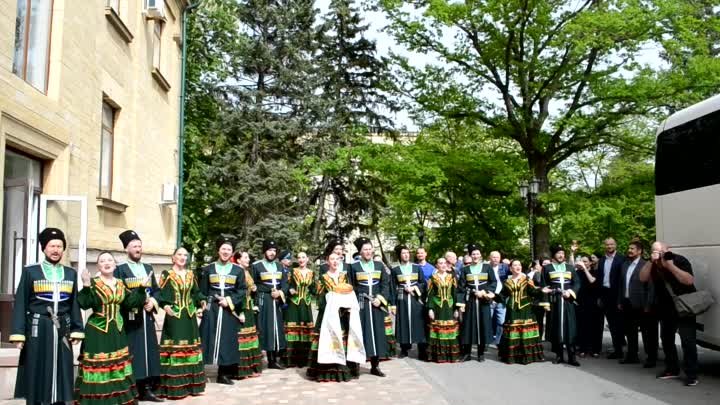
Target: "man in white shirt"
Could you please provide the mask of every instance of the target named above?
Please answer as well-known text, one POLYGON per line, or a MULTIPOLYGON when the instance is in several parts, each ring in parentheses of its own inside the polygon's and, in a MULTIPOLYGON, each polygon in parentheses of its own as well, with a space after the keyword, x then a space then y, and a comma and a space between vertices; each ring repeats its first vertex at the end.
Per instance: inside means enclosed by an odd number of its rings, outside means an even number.
POLYGON ((618 307, 624 321, 624 330, 628 345, 626 355, 619 363, 624 364, 639 363, 638 350, 638 328, 642 334, 644 348, 646 355, 644 367, 649 368, 655 367, 658 348, 658 321, 652 310, 654 287, 652 282, 641 282, 639 275, 646 261, 642 259, 643 246, 639 241, 634 241, 629 244, 625 262, 622 266, 618 302, 618 307))
POLYGON ((611 335, 613 347, 613 351, 606 356, 610 359, 623 359, 623 346, 625 343, 624 331, 621 314, 617 308, 617 302, 619 295, 620 279, 621 267, 625 260, 623 256, 617 252, 617 242, 612 238, 605 239, 605 255, 601 257, 598 266, 599 277, 601 281, 601 302, 604 315, 607 320, 611 335))
MULTIPOLYGON (((493 346, 497 347, 499 345, 502 335, 505 318, 506 310, 504 303, 495 300, 491 305, 491 315, 493 331, 493 346)), ((502 289, 504 283, 507 279, 509 271, 508 266, 501 262, 501 254, 497 251, 492 251, 489 256, 489 263, 492 268, 497 281, 497 285, 494 292, 496 297, 502 289)))

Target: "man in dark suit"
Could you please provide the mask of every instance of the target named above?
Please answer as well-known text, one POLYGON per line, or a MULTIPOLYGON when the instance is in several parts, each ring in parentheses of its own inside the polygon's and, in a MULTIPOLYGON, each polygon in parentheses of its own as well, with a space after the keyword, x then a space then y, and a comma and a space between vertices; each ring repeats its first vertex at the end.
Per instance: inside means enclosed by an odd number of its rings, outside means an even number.
POLYGON ((611 335, 612 340, 613 350, 607 357, 610 359, 623 359, 623 347, 625 340, 621 314, 617 308, 617 301, 619 294, 619 288, 622 264, 625 260, 623 256, 617 252, 617 242, 611 237, 604 240, 605 248, 605 255, 600 258, 598 265, 598 271, 601 288, 601 302, 604 315, 607 320, 611 335))
POLYGON ((649 368, 655 367, 658 348, 658 322, 651 310, 654 294, 652 281, 642 282, 639 277, 646 260, 642 260, 643 247, 639 241, 634 241, 629 244, 625 261, 622 266, 619 289, 618 304, 618 309, 622 315, 627 346, 626 357, 619 362, 623 364, 639 363, 638 352, 638 328, 641 331, 646 359, 644 367, 649 368))

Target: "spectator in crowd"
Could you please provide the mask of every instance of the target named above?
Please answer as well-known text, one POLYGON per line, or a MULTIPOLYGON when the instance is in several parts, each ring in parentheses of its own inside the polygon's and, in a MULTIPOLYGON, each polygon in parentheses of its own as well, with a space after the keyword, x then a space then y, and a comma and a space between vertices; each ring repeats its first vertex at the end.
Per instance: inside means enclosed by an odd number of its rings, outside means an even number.
POLYGON ((695 316, 680 317, 676 311, 672 295, 680 295, 695 292, 693 271, 691 263, 684 257, 671 251, 669 246, 663 242, 657 241, 652 245, 650 261, 645 264, 640 272, 640 281, 654 283, 655 299, 658 315, 660 319, 660 337, 665 358, 665 368, 657 377, 661 379, 670 379, 679 377, 680 366, 675 341, 675 334, 679 333, 684 357, 685 385, 694 386, 698 384, 698 362, 696 342, 695 316))
POLYGON ((620 363, 625 364, 639 363, 638 352, 638 328, 642 334, 644 350, 646 355, 645 368, 655 367, 658 348, 658 323, 652 311, 652 307, 654 292, 654 285, 651 281, 645 282, 640 281, 640 271, 646 263, 642 258, 643 248, 639 241, 632 241, 629 245, 626 256, 627 260, 623 263, 620 284, 620 292, 618 300, 618 308, 623 315, 626 339, 628 344, 625 357, 620 363))
POLYGON ((607 320, 612 339, 613 351, 606 356, 610 359, 621 359, 623 356, 623 348, 625 341, 621 315, 617 308, 617 302, 619 291, 619 285, 621 268, 625 258, 617 252, 617 243, 613 238, 609 237, 604 241, 605 249, 605 253, 600 259, 598 265, 598 277, 600 281, 601 293, 600 299, 604 315, 607 320))
POLYGON ((416 257, 417 261, 416 263, 420 266, 423 271, 424 277, 425 280, 429 280, 432 275, 435 271, 435 267, 431 263, 427 262, 427 252, 425 248, 419 247, 416 252, 416 257))
MULTIPOLYGON (((499 344, 501 340, 506 311, 505 303, 498 300, 491 302, 491 312, 493 340, 492 344, 495 348, 499 344)), ((506 264, 501 261, 501 254, 497 251, 492 251, 489 256, 489 263, 493 270, 497 283, 494 293, 498 295, 502 289, 504 283, 507 279, 510 273, 509 268, 506 264)))
POLYGON ((462 269, 463 265, 462 261, 458 259, 457 255, 452 251, 448 251, 444 256, 446 260, 448 267, 449 272, 455 277, 457 278, 457 276, 462 269))
POLYGON ((581 285, 578 297, 577 319, 578 325, 578 350, 580 358, 588 355, 597 358, 602 350, 602 344, 604 328, 604 318, 602 310, 599 305, 600 293, 600 281, 597 272, 597 267, 593 266, 591 260, 587 256, 578 258, 575 265, 581 285))

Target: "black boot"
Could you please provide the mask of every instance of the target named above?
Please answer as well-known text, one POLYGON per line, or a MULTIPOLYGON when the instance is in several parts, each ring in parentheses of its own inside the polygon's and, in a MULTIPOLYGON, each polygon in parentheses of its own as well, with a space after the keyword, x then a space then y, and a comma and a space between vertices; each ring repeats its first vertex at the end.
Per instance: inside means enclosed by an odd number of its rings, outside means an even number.
POLYGON ((144 397, 143 401, 158 402, 164 402, 164 399, 160 398, 151 390, 149 386, 148 386, 145 391, 144 393, 144 397))
POLYGON ((160 402, 165 402, 162 398, 157 397, 155 393, 151 390, 152 384, 150 379, 145 379, 137 382, 138 389, 139 393, 139 401, 160 402))
POLYGON ((409 353, 409 348, 410 350, 411 346, 412 345, 402 344, 399 346, 401 347, 401 351, 399 357, 400 358, 404 358, 408 357, 409 353))
POLYGON ((218 374, 217 379, 217 383, 227 385, 233 385, 234 383, 229 377, 223 374, 218 374))
POLYGON ((553 364, 560 364, 565 362, 564 357, 564 353, 562 348, 560 348, 556 353, 556 357, 553 361, 553 364))
POLYGON ((269 369, 273 369, 284 370, 285 368, 284 366, 277 362, 278 357, 278 353, 276 352, 269 352, 267 353, 268 357, 268 367, 269 369))
POLYGON ((470 345, 462 345, 461 352, 462 356, 460 360, 464 362, 472 360, 471 359, 471 350, 470 345))
POLYGON ((217 383, 227 385, 233 385, 234 383, 230 377, 236 373, 236 365, 219 365, 218 368, 217 383))
POLYGON ((426 361, 428 360, 427 353, 427 344, 423 343, 422 344, 418 344, 418 359, 422 361, 426 361))
POLYGON ((477 348, 478 355, 477 356, 477 361, 479 362, 483 362, 485 361, 484 354, 484 345, 478 345, 477 348))
POLYGON ((580 364, 576 359, 575 353, 575 349, 572 345, 568 345, 567 347, 568 359, 568 364, 572 366, 578 367, 581 365, 580 364))
POLYGON ((371 358, 371 369, 370 374, 380 377, 385 377, 385 375, 379 368, 379 357, 375 356, 371 358))

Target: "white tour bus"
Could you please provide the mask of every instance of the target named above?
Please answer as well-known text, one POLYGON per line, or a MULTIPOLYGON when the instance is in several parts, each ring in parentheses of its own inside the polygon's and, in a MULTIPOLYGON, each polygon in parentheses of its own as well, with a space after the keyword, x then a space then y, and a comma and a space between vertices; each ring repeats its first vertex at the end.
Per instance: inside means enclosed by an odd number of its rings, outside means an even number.
POLYGON ((667 118, 658 129, 655 166, 656 208, 656 226, 657 238, 670 244, 672 250, 688 258, 692 264, 696 288, 710 291, 717 302, 707 312, 697 317, 698 344, 704 347, 720 350, 720 94, 673 114, 667 118))

